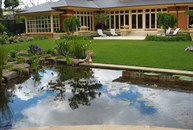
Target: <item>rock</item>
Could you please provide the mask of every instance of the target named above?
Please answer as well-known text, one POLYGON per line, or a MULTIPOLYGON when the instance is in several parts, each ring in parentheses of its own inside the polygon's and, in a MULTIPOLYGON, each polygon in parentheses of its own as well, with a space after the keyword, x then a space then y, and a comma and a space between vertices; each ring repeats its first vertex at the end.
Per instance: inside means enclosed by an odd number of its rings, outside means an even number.
POLYGON ((14 67, 17 68, 29 68, 30 66, 30 65, 25 63, 23 64, 15 64, 14 67))
POLYGON ((5 83, 5 78, 3 78, 1 79, 2 83, 5 83))
POLYGON ((54 62, 55 64, 56 60, 56 57, 50 57, 46 59, 46 60, 50 62, 54 62))
POLYGON ((30 55, 26 52, 18 52, 17 54, 20 56, 27 56, 30 55))
POLYGON ((66 62, 67 64, 66 59, 57 59, 57 61, 56 59, 57 63, 62 64, 66 64, 66 62))
POLYGON ((4 72, 3 70, 3 74, 2 77, 5 78, 6 81, 8 81, 15 78, 19 77, 20 74, 18 73, 20 72, 12 71, 5 70, 4 72))

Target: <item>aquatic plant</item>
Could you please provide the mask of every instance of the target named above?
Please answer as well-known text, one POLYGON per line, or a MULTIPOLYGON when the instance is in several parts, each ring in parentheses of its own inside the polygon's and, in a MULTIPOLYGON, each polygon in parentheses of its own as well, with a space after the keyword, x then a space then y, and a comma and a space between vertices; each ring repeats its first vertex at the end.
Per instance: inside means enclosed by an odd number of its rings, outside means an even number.
POLYGON ((31 69, 35 71, 38 70, 39 66, 39 62, 40 60, 38 56, 39 55, 34 55, 30 57, 29 61, 31 69))

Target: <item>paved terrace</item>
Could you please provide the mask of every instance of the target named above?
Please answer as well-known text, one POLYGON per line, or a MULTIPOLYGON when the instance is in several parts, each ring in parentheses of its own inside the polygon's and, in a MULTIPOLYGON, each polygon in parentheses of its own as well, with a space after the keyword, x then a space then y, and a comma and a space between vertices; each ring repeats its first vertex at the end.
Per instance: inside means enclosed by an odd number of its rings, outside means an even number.
POLYGON ((167 128, 160 127, 148 126, 136 126, 120 125, 90 125, 88 126, 64 126, 56 127, 52 126, 48 127, 32 128, 20 129, 17 130, 183 130, 183 129, 167 128))
POLYGON ((185 71, 181 70, 165 69, 157 68, 143 67, 129 66, 121 65, 105 64, 95 63, 89 64, 85 63, 81 63, 80 66, 90 67, 103 68, 112 69, 127 70, 143 71, 147 72, 151 72, 164 73, 175 74, 184 75, 193 76, 193 71, 185 71))
POLYGON ((95 37, 92 39, 97 40, 108 40, 112 39, 119 40, 144 40, 145 38, 145 36, 108 36, 104 37, 95 37))

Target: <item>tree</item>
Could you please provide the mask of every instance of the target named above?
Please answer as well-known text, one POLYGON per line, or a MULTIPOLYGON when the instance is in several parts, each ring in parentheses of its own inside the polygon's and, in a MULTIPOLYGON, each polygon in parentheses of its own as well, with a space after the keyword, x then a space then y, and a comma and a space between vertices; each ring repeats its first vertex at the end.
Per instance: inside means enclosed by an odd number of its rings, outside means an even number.
POLYGON ((19 7, 19 0, 5 0, 4 3, 4 7, 7 8, 11 9, 13 12, 14 15, 14 10, 18 5, 19 7))
POLYGON ((80 22, 78 18, 74 16, 71 17, 64 20, 64 30, 67 32, 69 32, 73 34, 76 30, 76 28, 80 27, 80 22))
MULTIPOLYGON (((40 4, 42 4, 42 2, 39 2, 42 0, 19 0, 19 1, 21 8, 27 8, 39 5, 40 4)), ((55 2, 59 0, 45 0, 44 3, 47 2, 55 2)))
POLYGON ((2 12, 3 14, 2 7, 2 0, 0 0, 0 18, 4 17, 3 16, 3 15, 2 12))
POLYGON ((103 30, 103 25, 105 22, 109 17, 110 16, 106 13, 99 13, 95 15, 96 20, 99 26, 99 24, 100 24, 103 30))
POLYGON ((173 15, 168 13, 158 13, 158 25, 161 27, 162 26, 164 30, 165 34, 166 32, 166 28, 167 30, 170 26, 172 28, 176 26, 177 22, 177 18, 173 15))

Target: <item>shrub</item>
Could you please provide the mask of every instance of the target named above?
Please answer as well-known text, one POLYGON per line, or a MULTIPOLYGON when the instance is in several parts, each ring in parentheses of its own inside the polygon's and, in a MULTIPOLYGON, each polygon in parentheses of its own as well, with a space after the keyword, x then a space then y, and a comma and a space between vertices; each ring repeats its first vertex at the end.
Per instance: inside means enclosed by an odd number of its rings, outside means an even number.
POLYGON ((67 56, 71 54, 70 53, 71 45, 70 40, 58 40, 57 42, 56 40, 57 48, 56 46, 57 53, 63 56, 67 56))
POLYGON ((4 48, 1 44, 0 46, 0 88, 1 86, 1 82, 2 84, 1 78, 2 80, 2 74, 3 66, 5 65, 6 55, 4 49, 4 48))
POLYGON ((76 28, 80 27, 80 22, 78 18, 74 16, 71 17, 64 20, 64 30, 67 32, 71 32, 73 35, 74 31, 76 31, 76 28))
POLYGON ((189 33, 187 34, 182 34, 174 36, 163 36, 151 35, 147 35, 145 39, 147 41, 192 41, 192 39, 189 33))
POLYGON ((3 32, 6 31, 6 29, 4 25, 0 23, 0 34, 1 34, 5 33, 3 32))
POLYGON ((40 54, 42 50, 38 45, 33 45, 33 44, 29 46, 29 51, 28 49, 29 53, 34 54, 40 54))
POLYGON ((55 55, 56 53, 56 49, 49 49, 45 52, 48 54, 50 54, 55 55))
POLYGON ((11 50, 8 55, 8 56, 12 58, 16 58, 17 56, 17 51, 15 50, 11 50))
POLYGON ((173 15, 168 13, 158 13, 158 25, 161 27, 162 26, 166 33, 166 28, 167 30, 170 26, 172 28, 176 26, 177 20, 176 16, 173 15))
POLYGON ((63 39, 68 40, 92 40, 93 38, 93 36, 72 36, 66 35, 62 35, 61 34, 60 39, 65 40, 63 39))
POLYGON ((30 66, 32 70, 38 70, 39 66, 39 62, 40 60, 38 56, 39 55, 34 55, 32 56, 31 56, 29 60, 30 66))
POLYGON ((89 46, 89 44, 92 42, 89 40, 82 40, 82 37, 66 37, 70 39, 59 40, 56 42, 57 46, 56 49, 58 53, 59 54, 65 56, 65 57, 70 56, 76 58, 85 58, 85 53, 89 46))
POLYGON ((0 44, 5 44, 9 43, 8 38, 10 37, 6 34, 1 34, 0 37, 0 44))

